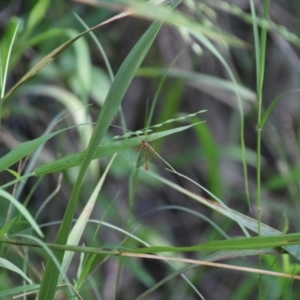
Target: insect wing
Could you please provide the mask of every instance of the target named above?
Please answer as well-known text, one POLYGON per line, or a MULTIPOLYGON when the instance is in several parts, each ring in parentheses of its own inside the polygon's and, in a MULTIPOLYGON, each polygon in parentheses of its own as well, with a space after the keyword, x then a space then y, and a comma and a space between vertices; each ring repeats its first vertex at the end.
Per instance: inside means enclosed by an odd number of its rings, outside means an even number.
POLYGON ((143 148, 142 147, 136 163, 136 167, 139 168, 141 166, 146 162, 146 158, 145 153, 146 149, 143 148))
POLYGON ((152 150, 151 146, 149 146, 147 142, 143 140, 141 145, 136 149, 141 151, 140 152, 140 153, 137 160, 136 166, 137 168, 145 164, 145 170, 148 170, 149 168, 149 162, 157 164, 157 161, 156 156, 154 150, 152 150))
POLYGON ((157 158, 155 152, 149 147, 146 148, 148 149, 144 149, 146 153, 144 154, 148 157, 147 158, 149 161, 150 162, 154 164, 158 164, 157 158))

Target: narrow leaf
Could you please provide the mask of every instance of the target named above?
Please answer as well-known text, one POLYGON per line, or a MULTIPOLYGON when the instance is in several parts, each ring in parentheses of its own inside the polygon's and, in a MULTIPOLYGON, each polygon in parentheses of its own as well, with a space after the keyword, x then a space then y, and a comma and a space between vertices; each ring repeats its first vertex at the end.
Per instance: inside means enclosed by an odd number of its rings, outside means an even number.
POLYGON ((5 268, 11 271, 19 274, 20 275, 31 284, 32 284, 32 280, 19 268, 13 264, 9 261, 5 259, 0 257, 0 268, 5 268))
POLYGON ((37 233, 40 237, 42 237, 44 236, 42 232, 37 224, 27 209, 16 199, 7 192, 1 189, 0 190, 0 196, 9 201, 18 209, 21 214, 28 222, 37 233))
MULTIPOLYGON (((113 82, 100 113, 92 136, 88 147, 84 154, 82 164, 73 190, 63 219, 55 243, 65 245, 67 241, 71 225, 74 215, 81 187, 85 173, 96 152, 99 145, 119 108, 121 102, 126 92, 134 77, 136 72, 147 53, 155 38, 161 26, 161 23, 153 23, 138 42, 129 54, 120 68, 113 82)), ((42 279, 39 297, 40 300, 53 300, 57 285, 59 273, 55 265, 52 260, 48 260, 45 272, 42 279)), ((58 261, 61 262, 65 253, 56 251, 55 252, 58 261)))
MULTIPOLYGON (((94 159, 107 156, 122 151, 132 148, 137 147, 141 143, 141 139, 146 139, 150 142, 175 133, 183 131, 195 125, 192 124, 156 133, 147 136, 143 136, 131 138, 127 140, 122 141, 112 142, 105 143, 99 146, 93 158, 94 159)), ((33 171, 35 175, 39 176, 62 171, 72 167, 80 165, 82 163, 85 152, 86 151, 66 156, 53 162, 49 163, 43 165, 38 167, 33 171)))

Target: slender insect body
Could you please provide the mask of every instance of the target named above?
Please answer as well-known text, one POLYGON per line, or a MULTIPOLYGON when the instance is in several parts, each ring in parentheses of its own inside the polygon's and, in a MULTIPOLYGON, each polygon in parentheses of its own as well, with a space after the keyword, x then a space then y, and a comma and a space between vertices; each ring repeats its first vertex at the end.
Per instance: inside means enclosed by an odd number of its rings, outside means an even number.
POLYGON ((145 166, 145 170, 148 170, 149 168, 149 162, 157 164, 155 163, 157 163, 154 150, 153 150, 146 140, 142 140, 142 143, 138 146, 137 151, 140 151, 139 157, 138 157, 136 165, 137 168, 144 164, 145 166))

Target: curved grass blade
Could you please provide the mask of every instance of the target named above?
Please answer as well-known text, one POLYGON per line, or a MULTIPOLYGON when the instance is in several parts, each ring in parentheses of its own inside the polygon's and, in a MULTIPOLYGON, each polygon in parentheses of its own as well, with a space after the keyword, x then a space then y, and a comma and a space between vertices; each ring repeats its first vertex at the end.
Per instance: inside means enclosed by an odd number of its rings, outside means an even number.
POLYGON ((99 7, 100 6, 106 7, 116 11, 126 11, 135 16, 133 17, 138 17, 158 21, 162 21, 167 24, 178 27, 183 27, 188 29, 192 33, 200 36, 201 35, 205 36, 210 39, 214 40, 221 43, 222 42, 235 46, 240 47, 246 47, 247 45, 244 41, 226 32, 219 29, 217 31, 215 28, 203 25, 193 20, 189 17, 177 11, 173 10, 169 7, 161 5, 157 5, 159 1, 149 1, 145 2, 137 1, 115 0, 89 0, 88 2, 81 0, 74 0, 75 2, 84 3, 95 6, 99 7))
POLYGON ((270 114, 279 101, 281 100, 287 95, 294 92, 299 92, 300 90, 300 89, 296 89, 296 90, 289 91, 280 95, 281 96, 276 97, 268 107, 266 111, 263 114, 262 119, 258 127, 258 130, 262 130, 264 126, 264 125, 268 118, 270 114))
POLYGON ((8 92, 3 98, 2 100, 3 102, 7 100, 8 100, 9 96, 21 85, 32 77, 42 69, 50 63, 65 50, 77 40, 82 36, 91 31, 107 23, 107 21, 105 21, 81 33, 80 34, 64 43, 52 51, 48 54, 39 62, 22 77, 8 92))
MULTIPOLYGON (((166 185, 178 191, 196 201, 211 209, 220 213, 228 218, 232 219, 236 222, 241 226, 241 225, 256 233, 258 232, 258 222, 254 219, 236 211, 227 207, 224 207, 218 203, 211 201, 206 199, 201 196, 191 192, 158 175, 154 173, 150 173, 150 175, 166 185)), ((263 223, 261 223, 262 236, 266 237, 269 236, 288 236, 281 234, 283 233, 263 223)), ((297 242, 295 245, 291 244, 286 246, 282 246, 283 249, 288 252, 292 255, 300 262, 300 247, 297 242)), ((279 241, 279 239, 276 240, 279 241)), ((299 241, 300 244, 300 238, 299 241)))
POLYGON ((15 265, 13 264, 9 261, 5 259, 0 257, 0 267, 3 268, 7 269, 18 274, 24 278, 25 280, 31 284, 32 284, 32 280, 20 269, 15 265))
MULTIPOLYGON (((2 42, 2 52, 4 49, 4 54, 3 52, 2 56, 4 63, 0 62, 1 69, 0 86, 0 99, 2 99, 3 98, 5 91, 7 77, 9 65, 10 57, 11 57, 12 49, 18 30, 20 22, 21 21, 17 21, 14 17, 9 22, 7 26, 7 35, 5 35, 2 39, 1 44, 2 42), (13 26, 15 27, 11 37, 9 36, 13 26), (5 45, 7 41, 8 46, 6 50, 5 46, 5 45), (3 74, 2 71, 2 67, 3 69, 3 74)), ((2 108, 2 100, 0 102, 0 109, 3 109, 2 108)))
MULTIPOLYGON (((125 60, 119 70, 113 82, 100 113, 92 136, 88 148, 84 153, 81 167, 75 184, 63 219, 56 239, 56 243, 62 245, 66 244, 77 204, 78 199, 84 177, 89 165, 95 154, 101 141, 102 140, 119 108, 121 102, 142 61, 147 53, 155 38, 162 24, 155 22, 149 28, 137 43, 125 60)), ((58 280, 59 272, 52 260, 48 260, 45 272, 42 279, 40 291, 38 300, 52 300, 54 297, 58 280)), ((56 258, 61 263, 65 252, 55 251, 56 258)))
POLYGON ((8 297, 11 296, 9 299, 13 299, 12 296, 16 295, 22 293, 27 293, 27 295, 34 293, 39 289, 40 285, 38 284, 31 284, 29 285, 23 285, 16 287, 8 289, 2 290, 0 292, 0 299, 8 299, 8 297))
MULTIPOLYGON (((224 93, 229 94, 233 101, 227 104, 234 106, 236 101, 235 99, 235 89, 237 89, 240 95, 243 100, 243 107, 245 108, 249 106, 249 103, 255 103, 256 99, 256 95, 251 89, 244 86, 239 83, 237 87, 232 83, 234 82, 213 76, 201 73, 188 71, 183 70, 174 68, 174 69, 168 71, 167 76, 169 78, 174 78, 182 80, 186 82, 186 84, 190 86, 205 92, 206 93, 215 97, 220 100, 223 100, 222 96, 224 93), (213 92, 216 90, 220 91, 221 96, 213 92)), ((152 78, 159 78, 165 75, 166 72, 164 68, 143 67, 138 70, 137 75, 141 77, 152 78)))
MULTIPOLYGON (((192 124, 152 134, 148 136, 135 137, 127 140, 114 142, 110 143, 105 143, 99 146, 96 152, 92 158, 95 159, 106 156, 111 155, 117 152, 124 151, 131 148, 137 147, 141 142, 141 138, 149 141, 153 141, 172 134, 183 131, 198 124, 192 124)), ((56 172, 60 172, 69 168, 80 165, 82 163, 85 151, 63 157, 53 162, 42 165, 34 169, 33 172, 36 176, 44 175, 56 172)))
MULTIPOLYGON (((33 140, 25 142, 19 145, 8 153, 2 157, 0 159, 0 172, 8 168, 25 157, 30 154, 40 146, 50 139, 51 138, 60 133, 69 129, 76 127, 77 126, 70 126, 72 127, 65 128, 61 130, 48 134, 42 136, 33 140)), ((83 125, 85 124, 80 124, 83 125)))
MULTIPOLYGON (((66 244, 73 245, 78 245, 81 238, 84 230, 86 227, 91 214, 94 208, 97 198, 98 195, 101 189, 106 178, 108 172, 113 162, 116 155, 110 160, 110 161, 107 167, 96 186, 92 194, 87 203, 83 209, 70 234, 68 238, 68 243, 66 244)), ((66 271, 67 271, 73 257, 74 253, 70 252, 66 252, 62 263, 62 269, 66 271)))
POLYGON ((16 199, 9 193, 1 189, 0 190, 0 198, 5 199, 9 201, 18 209, 20 213, 28 222, 40 237, 44 237, 43 233, 42 232, 34 219, 29 212, 25 206, 24 206, 16 199))

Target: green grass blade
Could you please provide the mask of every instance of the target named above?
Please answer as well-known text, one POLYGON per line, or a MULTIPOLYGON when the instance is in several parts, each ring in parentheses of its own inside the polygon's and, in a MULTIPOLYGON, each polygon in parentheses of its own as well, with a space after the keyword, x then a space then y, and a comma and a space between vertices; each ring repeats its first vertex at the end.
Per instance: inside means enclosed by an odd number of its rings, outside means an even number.
POLYGON ((44 236, 42 232, 37 224, 34 219, 26 208, 16 199, 10 194, 7 192, 1 189, 0 190, 0 197, 9 201, 18 209, 20 213, 28 222, 37 233, 38 235, 42 237, 44 236))
POLYGON ((7 101, 11 94, 21 86, 21 85, 32 77, 51 62, 64 51, 83 35, 103 25, 103 23, 101 23, 81 33, 75 37, 69 40, 52 51, 48 54, 39 62, 22 77, 8 92, 4 97, 2 100, 7 101))
MULTIPOLYGON (((10 27, 15 26, 15 28, 10 41, 9 46, 7 50, 7 53, 4 53, 3 57, 5 65, 3 73, 3 82, 1 82, 1 92, 0 99, 2 99, 4 95, 5 91, 6 81, 8 70, 9 63, 11 55, 12 49, 12 47, 14 43, 18 29, 20 23, 14 24, 16 21, 17 20, 13 19, 9 22, 10 27)), ((1 65, 2 67, 2 64, 1 65)))
POLYGON ((151 105, 145 126, 145 128, 149 128, 153 118, 154 110, 156 106, 158 99, 158 97, 161 91, 163 85, 168 74, 168 73, 175 63, 183 51, 172 61, 172 62, 167 69, 166 69, 161 78, 157 89, 155 93, 154 97, 151 103, 151 105))
POLYGON ((62 268, 60 264, 60 263, 55 255, 54 251, 50 251, 53 250, 45 243, 35 237, 29 235, 20 234, 15 236, 20 237, 27 239, 25 240, 30 240, 34 241, 31 243, 39 246, 36 247, 39 247, 43 249, 46 253, 49 258, 53 263, 57 269, 61 276, 64 280, 67 285, 68 288, 71 293, 71 295, 74 294, 72 291, 70 282, 66 274, 62 268))
POLYGON ((218 240, 210 242, 192 246, 182 247, 158 246, 154 246, 134 249, 129 250, 128 252, 135 253, 150 253, 173 252, 188 252, 209 251, 246 250, 255 249, 272 248, 281 247, 291 245, 300 245, 300 234, 291 234, 271 236, 264 237, 262 236, 246 238, 236 238, 228 240, 218 240))
POLYGON ((15 222, 17 217, 15 217, 11 219, 3 225, 0 229, 0 238, 6 235, 9 230, 15 222))
POLYGON ((32 284, 32 280, 20 269, 9 261, 5 259, 0 257, 0 267, 3 268, 7 269, 20 275, 28 282, 31 284, 32 284))
POLYGON ((2 157, 0 159, 0 172, 8 168, 25 157, 30 154, 40 146, 50 139, 56 135, 74 127, 75 126, 72 126, 52 133, 50 134, 45 135, 30 141, 22 143, 8 153, 2 157))
POLYGON ((276 174, 272 176, 264 183, 264 187, 265 187, 269 190, 275 191, 278 190, 285 188, 290 184, 298 184, 298 183, 300 179, 300 169, 299 167, 295 167, 290 170, 285 174, 279 174, 281 175, 276 174))
MULTIPOLYGON (((36 163, 43 149, 44 144, 40 145, 37 149, 32 155, 28 161, 28 162, 23 172, 22 171, 22 176, 23 176, 30 173, 36 165, 36 163)), ((59 112, 51 121, 47 127, 43 134, 43 136, 51 133, 58 121, 65 115, 66 115, 66 111, 62 110, 64 111, 59 112)), ((15 196, 18 200, 25 186, 25 180, 18 185, 15 194, 15 196)))
MULTIPOLYGON (((244 103, 246 101, 253 104, 256 100, 256 94, 250 89, 244 86, 240 83, 236 86, 232 81, 201 73, 193 72, 174 68, 167 71, 167 77, 179 79, 185 81, 187 85, 189 85, 206 93, 213 96, 213 97, 223 101, 222 96, 225 92, 229 94, 228 98, 233 98, 233 101, 228 104, 235 105, 236 99, 234 102, 235 92, 236 89, 243 100, 243 107, 247 108, 248 103, 244 103), (215 90, 219 91, 219 93, 214 93, 215 90)), ((167 70, 164 68, 143 67, 138 70, 137 75, 141 77, 152 78, 163 77, 167 70)))
POLYGON ((8 69, 13 45, 15 40, 19 25, 19 21, 15 24, 13 24, 17 21, 13 18, 9 23, 7 36, 4 37, 3 45, 4 51, 8 51, 3 54, 2 54, 0 50, 0 129, 1 131, 2 113, 3 101, 3 97, 5 92, 7 75, 8 73, 8 69), (8 31, 10 30, 12 26, 15 27, 13 32, 12 34, 8 31), (5 48, 5 39, 8 45, 6 50, 5 48))
MULTIPOLYGON (((258 222, 254 219, 231 209, 228 211, 229 208, 224 207, 218 203, 208 200, 179 186, 168 180, 154 173, 149 173, 149 175, 155 178, 159 181, 191 198, 191 199, 196 201, 213 210, 218 212, 223 215, 235 221, 239 224, 252 231, 258 233, 258 222)), ((262 236, 278 235, 283 233, 261 222, 261 232, 262 236)), ((290 245, 283 248, 299 260, 300 262, 300 256, 299 258, 300 251, 300 247, 297 245, 290 245)))
MULTIPOLYGON (((171 252, 176 253, 180 252, 225 251, 241 250, 241 256, 244 256, 244 250, 251 250, 259 249, 257 253, 261 253, 261 249, 275 249, 279 247, 286 248, 293 246, 299 247, 300 243, 300 233, 284 234, 266 236, 260 236, 241 238, 237 238, 222 240, 217 240, 210 242, 189 246, 180 247, 168 246, 160 246, 132 247, 128 247, 117 245, 107 245, 102 248, 96 247, 79 246, 71 245, 63 245, 55 243, 42 243, 37 239, 27 235, 21 235, 28 240, 15 240, 4 238, 0 238, 0 242, 2 243, 32 247, 43 248, 49 252, 49 249, 58 251, 63 253, 65 251, 79 252, 83 253, 107 255, 123 255, 126 253, 134 253, 138 254, 171 252), (30 239, 35 240, 31 243, 30 239)), ((255 251, 250 254, 255 256, 255 251)), ((280 253, 280 249, 277 251, 280 253)), ((237 253, 235 256, 238 257, 237 253)), ((64 273, 62 269, 60 270, 64 273)))
POLYGON ((13 288, 0 291, 0 299, 13 299, 11 298, 6 298, 10 296, 15 296, 19 294, 28 293, 28 294, 33 293, 34 293, 39 289, 40 285, 38 284, 33 284, 31 285, 22 285, 18 287, 15 287, 13 288))
MULTIPOLYGON (((31 95, 43 96, 53 98, 62 105, 66 107, 71 114, 72 119, 73 118, 75 125, 78 125, 84 123, 91 123, 91 118, 85 109, 84 105, 79 97, 78 97, 64 88, 53 85, 40 84, 36 84, 33 86, 28 86, 21 89, 24 93, 31 95)), ((77 129, 80 137, 81 142, 83 145, 83 150, 88 146, 89 138, 92 134, 93 128, 92 123, 88 127, 84 128, 79 126, 77 129)))
MULTIPOLYGON (((107 56, 101 44, 96 37, 96 35, 92 32, 89 33, 89 34, 95 43, 98 49, 101 54, 108 73, 111 81, 112 82, 114 78, 114 75, 110 64, 107 56)), ((87 31, 89 28, 85 22, 81 19, 79 15, 74 12, 74 14, 77 19, 87 31)))
POLYGON ((26 25, 26 29, 24 33, 24 36, 29 36, 33 29, 41 22, 47 13, 47 11, 49 4, 50 1, 48 0, 40 0, 38 1, 37 1, 32 9, 30 14, 28 18, 28 21, 26 25))
MULTIPOLYGON (((56 244, 66 244, 68 238, 69 232, 76 207, 82 182, 86 171, 90 163, 93 158, 100 143, 110 125, 131 82, 134 77, 136 72, 149 49, 161 26, 161 23, 153 23, 131 51, 120 68, 113 82, 97 121, 95 128, 88 147, 84 155, 82 164, 73 190, 62 222, 56 239, 56 244)), ((53 262, 49 259, 42 281, 39 295, 39 299, 48 300, 46 299, 53 300, 56 289, 59 273, 53 262)), ((64 253, 58 252, 56 251, 55 253, 59 262, 62 261, 64 253)))
POLYGON ((156 209, 150 210, 152 211, 147 212, 147 214, 155 213, 159 211, 168 210, 177 210, 188 213, 188 214, 196 216, 202 219, 209 224, 222 236, 227 239, 229 239, 230 238, 226 232, 215 222, 208 217, 207 217, 203 214, 194 210, 187 208, 183 206, 173 205, 168 205, 166 206, 162 206, 156 209))
MULTIPOLYGON (((131 138, 127 140, 114 142, 105 143, 99 146, 93 158, 94 159, 114 154, 115 153, 136 147, 141 143, 141 139, 147 139, 148 142, 150 142, 170 135, 190 128, 195 125, 192 124, 156 133, 147 136, 143 136, 131 138)), ((85 153, 86 152, 82 152, 70 155, 69 155, 50 163, 45 164, 34 169, 33 172, 35 175, 39 176, 62 171, 72 167, 80 165, 82 163, 85 153)))
POLYGON ((151 1, 144 2, 138 1, 116 0, 90 0, 89 4, 97 6, 104 6, 109 8, 113 10, 127 11, 133 14, 138 17, 153 20, 162 21, 167 24, 177 27, 184 27, 189 31, 196 35, 204 35, 208 38, 214 40, 218 42, 223 42, 234 46, 241 47, 245 47, 247 43, 219 29, 216 30, 215 27, 200 24, 200 23, 193 20, 189 17, 177 11, 172 10, 172 8, 165 6, 161 5, 157 5, 151 1))
MULTIPOLYGON (((86 227, 96 202, 99 193, 102 187, 107 175, 116 155, 110 160, 110 161, 93 192, 87 203, 83 209, 70 234, 68 240, 67 244, 70 245, 78 245, 79 242, 86 227)), ((67 271, 73 257, 73 253, 71 252, 66 252, 64 258, 62 265, 62 269, 66 271, 67 271)))
MULTIPOLYGON (((213 135, 210 130, 209 125, 208 127, 206 123, 201 126, 194 127, 194 130, 198 137, 201 142, 202 151, 208 166, 208 172, 207 170, 208 175, 209 189, 212 193, 218 197, 220 197, 222 192, 222 187, 221 183, 222 181, 220 177, 220 159, 218 149, 214 140, 213 135)), ((194 120, 196 121, 196 117, 194 120)))
POLYGON ((264 125, 272 111, 279 101, 281 100, 287 95, 294 92, 299 92, 300 90, 300 89, 296 89, 296 90, 289 91, 280 95, 274 99, 268 107, 266 111, 264 112, 262 116, 261 121, 258 126, 258 130, 262 130, 264 126, 264 125))

